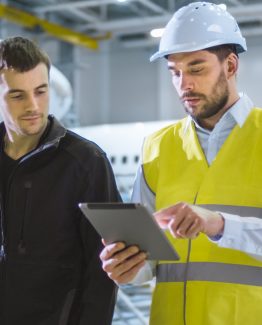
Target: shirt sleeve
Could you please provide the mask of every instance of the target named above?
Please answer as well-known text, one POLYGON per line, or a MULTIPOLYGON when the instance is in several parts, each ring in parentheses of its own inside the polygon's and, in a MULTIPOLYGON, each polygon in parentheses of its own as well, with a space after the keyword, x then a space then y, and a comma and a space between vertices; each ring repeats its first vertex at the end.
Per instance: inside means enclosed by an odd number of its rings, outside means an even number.
POLYGON ((130 280, 130 284, 139 285, 143 284, 146 282, 151 281, 154 277, 155 276, 156 262, 154 261, 147 261, 145 265, 139 271, 135 277, 131 282, 130 280))
POLYGON ((224 231, 221 237, 216 240, 216 238, 212 238, 211 240, 221 247, 235 249, 247 253, 258 260, 262 260, 262 220, 258 218, 252 217, 244 217, 232 214, 225 213, 221 213, 225 220, 224 231))
MULTIPOLYGON (((155 197, 153 193, 151 192, 147 186, 143 176, 142 167, 140 166, 137 172, 132 194, 131 201, 136 203, 140 203, 147 207, 147 208, 152 214, 155 210, 155 197)), ((135 277, 131 282, 130 280, 130 284, 136 284, 136 285, 144 283, 149 281, 152 280, 155 275, 156 262, 154 261, 146 261, 146 263, 143 268, 141 268, 135 277)))
POLYGON ((154 193, 150 190, 145 181, 141 165, 137 172, 133 188, 132 196, 131 197, 131 201, 135 203, 140 203, 144 205, 151 213, 155 212, 155 197, 154 193))

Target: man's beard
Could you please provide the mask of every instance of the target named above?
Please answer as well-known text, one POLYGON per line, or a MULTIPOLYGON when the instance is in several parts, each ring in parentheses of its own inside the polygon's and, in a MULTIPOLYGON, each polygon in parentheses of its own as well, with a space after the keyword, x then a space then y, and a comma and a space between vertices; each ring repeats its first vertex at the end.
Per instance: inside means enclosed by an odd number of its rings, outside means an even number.
POLYGON ((205 104, 202 105, 201 111, 195 114, 192 113, 189 108, 188 108, 184 105, 186 112, 194 118, 199 119, 205 119, 215 115, 216 114, 221 110, 223 109, 227 102, 229 97, 229 93, 228 86, 227 84, 225 75, 223 71, 221 71, 221 72, 216 83, 213 87, 210 96, 207 97, 206 95, 199 93, 192 92, 188 92, 183 94, 183 97, 196 97, 205 101, 205 104))

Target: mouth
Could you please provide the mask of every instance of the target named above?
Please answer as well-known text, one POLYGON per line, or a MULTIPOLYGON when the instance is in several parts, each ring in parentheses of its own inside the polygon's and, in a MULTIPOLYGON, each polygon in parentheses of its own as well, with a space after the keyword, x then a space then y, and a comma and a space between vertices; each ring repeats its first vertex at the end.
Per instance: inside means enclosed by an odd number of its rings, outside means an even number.
POLYGON ((197 105, 200 101, 201 100, 200 98, 192 97, 186 97, 182 99, 184 104, 188 105, 189 106, 193 106, 197 105))
POLYGON ((29 121, 33 121, 38 119, 42 116, 38 115, 31 115, 29 116, 25 116, 21 117, 22 120, 29 121))

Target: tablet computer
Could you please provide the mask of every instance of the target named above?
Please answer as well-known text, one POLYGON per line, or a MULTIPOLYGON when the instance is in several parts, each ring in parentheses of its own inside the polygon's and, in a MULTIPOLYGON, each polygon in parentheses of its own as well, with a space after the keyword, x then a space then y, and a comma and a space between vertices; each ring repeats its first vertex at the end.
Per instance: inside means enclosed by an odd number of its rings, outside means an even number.
POLYGON ((158 225, 153 216, 145 207, 139 204, 129 203, 80 203, 79 206, 86 217, 101 236, 108 243, 120 241, 124 242, 128 246, 133 245, 137 245, 141 250, 147 252, 149 260, 178 260, 179 256, 167 238, 163 231, 158 225))

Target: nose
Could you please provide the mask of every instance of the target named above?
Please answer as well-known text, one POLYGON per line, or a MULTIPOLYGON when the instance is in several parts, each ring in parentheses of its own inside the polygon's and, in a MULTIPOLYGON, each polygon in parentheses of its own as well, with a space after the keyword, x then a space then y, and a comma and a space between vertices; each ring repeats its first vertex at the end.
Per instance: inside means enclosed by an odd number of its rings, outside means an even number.
POLYGON ((186 73, 183 73, 182 75, 181 73, 180 89, 184 91, 192 90, 194 87, 193 79, 192 76, 186 73))
POLYGON ((26 101, 26 107, 25 107, 27 112, 32 112, 38 110, 39 106, 38 107, 38 102, 35 96, 33 95, 28 95, 28 97, 26 101))
POLYGON ((176 90, 186 92, 184 91, 189 91, 193 90, 194 86, 194 84, 192 76, 186 73, 182 72, 181 71, 179 78, 176 88, 179 88, 176 90))

